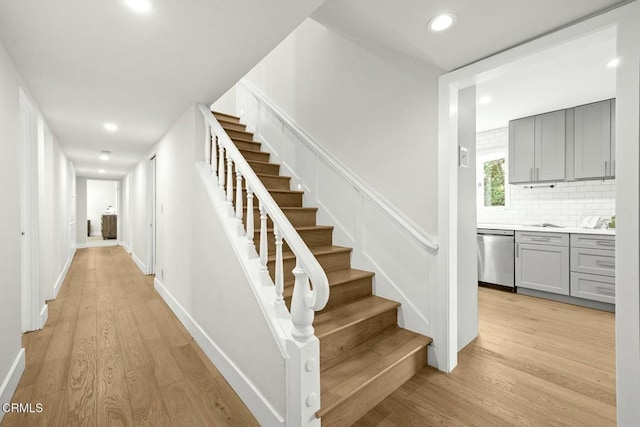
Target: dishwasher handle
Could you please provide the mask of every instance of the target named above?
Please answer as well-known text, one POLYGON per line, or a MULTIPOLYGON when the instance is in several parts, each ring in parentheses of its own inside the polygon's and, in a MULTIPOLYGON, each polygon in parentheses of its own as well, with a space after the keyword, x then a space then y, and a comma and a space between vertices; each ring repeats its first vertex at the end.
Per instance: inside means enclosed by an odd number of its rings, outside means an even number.
POLYGON ((516 258, 519 258, 520 256, 520 244, 516 243, 516 258))

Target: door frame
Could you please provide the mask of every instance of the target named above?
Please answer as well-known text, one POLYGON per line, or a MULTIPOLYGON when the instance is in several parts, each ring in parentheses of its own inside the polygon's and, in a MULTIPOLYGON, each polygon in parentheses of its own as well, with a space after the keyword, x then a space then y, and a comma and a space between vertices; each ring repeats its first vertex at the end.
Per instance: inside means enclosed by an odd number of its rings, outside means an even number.
POLYGON ((156 274, 157 250, 157 217, 156 213, 157 193, 157 154, 154 153, 149 156, 147 172, 147 207, 147 217, 149 226, 147 238, 147 252, 148 256, 147 263, 147 269, 146 274, 156 274))
POLYGON ((40 307, 39 258, 39 236, 38 151, 38 123, 39 113, 35 106, 23 90, 19 87, 19 137, 21 164, 20 184, 21 204, 20 208, 21 222, 21 328, 23 332, 37 330, 42 328, 47 306, 40 307))
MULTIPOLYGON (((459 105, 458 95, 461 90, 509 72, 514 62, 531 55, 554 47, 596 31, 616 26, 627 16, 637 16, 639 6, 636 2, 625 4, 617 8, 561 29, 444 75, 439 78, 438 163, 443 166, 438 169, 438 232, 440 247, 438 263, 438 280, 436 296, 432 304, 435 314, 435 333, 439 338, 439 368, 447 372, 453 370, 457 364, 458 303, 457 299, 458 245, 458 183, 457 168, 458 162, 458 110, 466 107, 459 105)), ((637 200, 639 195, 629 192, 627 200, 637 200)), ((618 159, 625 155, 619 151, 617 155, 618 159)), ((622 198, 619 190, 618 201, 622 198)))

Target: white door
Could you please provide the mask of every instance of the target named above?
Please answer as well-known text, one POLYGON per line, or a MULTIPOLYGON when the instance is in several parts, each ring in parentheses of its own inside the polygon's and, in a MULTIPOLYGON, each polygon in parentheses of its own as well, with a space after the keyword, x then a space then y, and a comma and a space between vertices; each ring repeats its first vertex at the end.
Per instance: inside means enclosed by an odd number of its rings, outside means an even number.
POLYGON ((156 158, 154 154, 149 161, 148 177, 149 181, 148 190, 149 188, 149 257, 148 274, 155 274, 156 270, 156 261, 157 257, 156 242, 157 238, 156 227, 156 158))
POLYGON ((20 106, 20 129, 21 173, 21 235, 21 290, 22 328, 23 332, 40 329, 43 325, 40 319, 40 301, 38 241, 39 220, 38 211, 38 150, 37 111, 21 89, 19 96, 20 106))

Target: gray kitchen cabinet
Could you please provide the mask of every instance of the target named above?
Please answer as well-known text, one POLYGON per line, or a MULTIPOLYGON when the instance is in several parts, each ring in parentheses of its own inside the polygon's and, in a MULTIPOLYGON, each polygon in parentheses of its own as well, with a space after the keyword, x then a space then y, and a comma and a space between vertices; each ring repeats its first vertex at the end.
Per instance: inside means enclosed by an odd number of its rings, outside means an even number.
POLYGON ((538 237, 534 232, 523 234, 516 232, 515 281, 518 287, 565 295, 570 295, 570 280, 569 273, 570 269, 569 258, 568 235, 563 240, 564 245, 553 244, 544 244, 548 233, 539 233, 538 237), (528 243, 537 237, 541 239, 535 243, 528 243), (528 239, 522 241, 528 235, 528 239))
POLYGON ((614 146, 612 142, 612 100, 608 100, 575 107, 574 128, 574 173, 576 179, 589 179, 610 177, 614 176, 615 165, 613 161, 615 157, 613 152, 614 146))
POLYGON ((565 126, 565 110, 561 110, 535 116, 535 181, 542 181, 565 180, 565 157, 566 149, 565 145, 566 141, 565 126))
POLYGON ((535 143, 535 124, 534 117, 528 117, 520 119, 509 121, 509 150, 508 154, 509 162, 509 183, 532 182, 533 178, 535 163, 535 151, 534 147, 535 143))
POLYGON ((565 157, 566 148, 565 119, 565 109, 548 113, 511 121, 509 125, 509 183, 565 180, 565 157))
POLYGON ((605 235, 571 234, 571 296, 608 303, 615 304, 615 236, 605 235))

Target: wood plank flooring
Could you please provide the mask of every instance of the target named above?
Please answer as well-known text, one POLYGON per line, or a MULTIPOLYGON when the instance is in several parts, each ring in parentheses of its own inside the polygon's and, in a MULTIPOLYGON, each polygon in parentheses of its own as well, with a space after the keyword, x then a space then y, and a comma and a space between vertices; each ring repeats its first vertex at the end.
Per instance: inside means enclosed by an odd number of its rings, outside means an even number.
POLYGON ((425 368, 358 421, 355 426, 426 426, 439 425, 474 426, 616 426, 615 390, 614 315, 610 313, 559 303, 487 288, 480 288, 480 336, 459 353, 459 364, 452 374, 447 375, 430 368, 425 368))
POLYGON ((26 414, 6 413, 0 426, 45 426, 49 427, 84 426, 221 426, 228 425, 257 426, 257 421, 154 290, 152 277, 142 275, 129 256, 121 247, 79 249, 56 301, 49 301, 49 319, 44 329, 23 335, 23 345, 26 349, 26 369, 12 402, 44 404, 44 412, 26 414))

